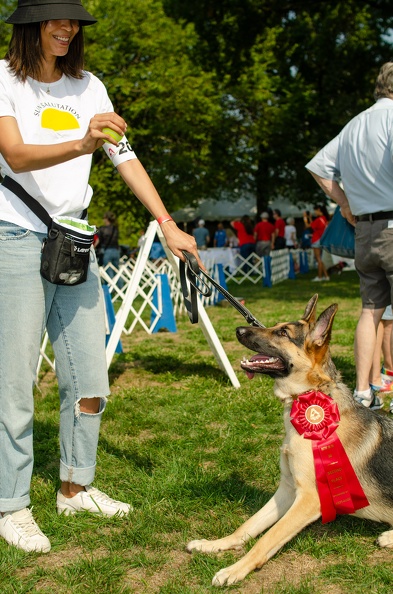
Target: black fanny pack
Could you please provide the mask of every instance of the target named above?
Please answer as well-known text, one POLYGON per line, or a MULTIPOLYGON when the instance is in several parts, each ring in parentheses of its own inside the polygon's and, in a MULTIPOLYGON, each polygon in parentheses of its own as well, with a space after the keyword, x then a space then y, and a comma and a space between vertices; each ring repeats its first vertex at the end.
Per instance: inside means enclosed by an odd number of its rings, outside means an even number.
MULTIPOLYGON (((63 225, 53 220, 41 204, 28 194, 18 182, 7 176, 2 180, 2 185, 19 197, 48 227, 48 235, 43 241, 41 253, 41 263, 40 272, 43 278, 54 284, 65 285, 76 285, 86 282, 90 258, 90 250, 94 237, 93 233, 87 234, 72 228, 72 225, 63 225)), ((74 221, 70 217, 68 221, 74 221)))
POLYGON ((48 236, 44 239, 41 252, 41 262, 40 273, 47 280, 54 284, 75 285, 85 282, 87 278, 88 269, 90 257, 90 250, 94 237, 88 238, 53 221, 50 229, 48 229, 48 236))

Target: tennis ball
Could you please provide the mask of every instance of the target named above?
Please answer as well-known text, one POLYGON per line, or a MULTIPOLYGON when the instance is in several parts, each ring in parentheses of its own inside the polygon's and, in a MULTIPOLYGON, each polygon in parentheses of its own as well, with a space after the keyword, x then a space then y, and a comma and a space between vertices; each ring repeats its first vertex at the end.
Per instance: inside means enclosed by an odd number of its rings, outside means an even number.
MULTIPOLYGON (((102 132, 106 134, 111 136, 112 138, 118 142, 122 139, 122 135, 120 135, 116 132, 110 128, 106 127, 105 126, 102 130, 102 132)), ((106 143, 110 142, 107 140, 105 140, 106 143)))

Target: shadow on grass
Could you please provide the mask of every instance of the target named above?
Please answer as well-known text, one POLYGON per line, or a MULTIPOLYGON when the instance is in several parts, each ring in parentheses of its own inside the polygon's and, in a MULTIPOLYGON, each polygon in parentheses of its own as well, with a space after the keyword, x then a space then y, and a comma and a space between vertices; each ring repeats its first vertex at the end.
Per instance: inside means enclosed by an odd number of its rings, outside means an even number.
POLYGON ((337 369, 340 373, 342 377, 343 382, 349 386, 355 383, 356 379, 356 371, 355 364, 353 360, 348 358, 349 357, 334 356, 333 360, 335 365, 337 369))
POLYGON ((131 365, 157 376, 161 376, 165 377, 169 372, 175 381, 187 378, 191 376, 199 376, 205 379, 210 378, 225 384, 230 383, 227 374, 215 366, 204 362, 198 362, 186 361, 178 356, 164 353, 155 352, 154 354, 134 354, 131 363, 128 355, 120 355, 110 369, 110 379, 111 383, 121 376, 127 366, 131 365))
MULTIPOLYGON (((39 475, 47 479, 51 479, 58 476, 59 460, 59 456, 58 423, 35 421, 35 428, 34 453, 35 458, 34 465, 34 474, 39 475)), ((129 446, 126 448, 118 448, 106 440, 102 433, 100 436, 100 447, 108 453, 119 459, 127 460, 133 467, 144 471, 146 474, 151 475, 155 467, 153 453, 130 450, 129 446)))
POLYGON ((359 535, 357 536, 377 537, 385 530, 389 528, 388 524, 378 522, 354 517, 349 515, 338 515, 336 521, 323 525, 320 522, 320 530, 324 530, 328 527, 330 534, 337 536, 343 536, 349 534, 352 536, 359 535))
POLYGON ((302 530, 290 541, 282 548, 283 552, 290 550, 297 550, 300 554, 304 551, 309 552, 312 550, 312 554, 317 558, 324 557, 329 553, 341 556, 343 551, 343 545, 350 556, 352 548, 358 546, 350 542, 362 542, 366 539, 371 540, 369 544, 374 545, 376 552, 379 548, 376 543, 376 540, 383 531, 388 530, 390 525, 347 515, 338 515, 335 520, 327 524, 323 524, 320 518, 302 530), (309 539, 315 542, 310 547, 309 539))
MULTIPOLYGON (((210 515, 213 505, 219 507, 228 502, 228 522, 233 516, 233 506, 240 502, 247 519, 259 511, 273 496, 274 492, 256 487, 244 481, 235 471, 227 478, 223 480, 212 480, 201 485, 192 481, 187 483, 188 488, 192 487, 193 496, 199 500, 200 509, 206 508, 206 513, 210 515)), ((321 546, 328 539, 337 538, 366 538, 375 539, 385 530, 390 528, 388 524, 354 517, 349 515, 337 515, 336 520, 323 525, 321 518, 301 530, 298 534, 308 535, 315 540, 316 545, 322 539, 321 546)), ((293 548, 294 544, 290 542, 285 546, 284 550, 293 548)), ((238 516, 238 527, 242 524, 245 518, 238 516)), ((225 516, 220 516, 221 521, 225 524, 225 516)), ((260 539, 259 535, 256 540, 260 539)))
POLYGON ((225 478, 220 478, 209 475, 204 477, 202 480, 198 477, 190 480, 184 485, 191 494, 192 492, 192 498, 197 500, 199 507, 203 506, 205 501, 208 511, 213 504, 220 505, 227 502, 230 507, 241 503, 247 514, 251 516, 264 506, 270 500, 273 495, 272 491, 266 491, 249 483, 242 478, 240 474, 235 471, 225 478))
POLYGON ((54 474, 58 476, 59 462, 59 426, 57 422, 42 422, 35 419, 34 426, 34 474, 41 475, 47 479, 52 479, 54 474))

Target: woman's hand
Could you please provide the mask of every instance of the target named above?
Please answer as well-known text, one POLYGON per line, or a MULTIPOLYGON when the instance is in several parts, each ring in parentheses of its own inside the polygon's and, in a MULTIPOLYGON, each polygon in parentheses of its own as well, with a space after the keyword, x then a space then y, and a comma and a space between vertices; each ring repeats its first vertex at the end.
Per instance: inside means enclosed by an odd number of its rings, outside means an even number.
POLYGON ((169 221, 164 223, 160 227, 163 233, 168 246, 175 256, 179 257, 183 262, 185 259, 182 250, 189 252, 195 256, 201 269, 205 270, 205 267, 200 259, 194 237, 186 233, 179 229, 174 221, 169 221))
POLYGON ((109 113, 97 114, 90 120, 88 128, 85 135, 81 140, 81 150, 82 154, 90 154, 103 145, 105 141, 108 141, 116 146, 118 145, 117 141, 111 136, 102 131, 105 128, 110 128, 121 136, 122 136, 126 133, 127 125, 123 118, 114 112, 107 112, 109 113))

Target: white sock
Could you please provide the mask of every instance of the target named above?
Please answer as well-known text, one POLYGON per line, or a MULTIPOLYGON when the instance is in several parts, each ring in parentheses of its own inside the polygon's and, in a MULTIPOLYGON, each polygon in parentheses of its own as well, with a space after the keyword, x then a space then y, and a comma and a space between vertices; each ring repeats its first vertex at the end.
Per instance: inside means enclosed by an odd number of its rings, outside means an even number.
POLYGON ((360 397, 362 401, 363 400, 372 400, 372 393, 370 388, 367 389, 363 391, 359 391, 355 389, 354 394, 354 396, 360 397))

